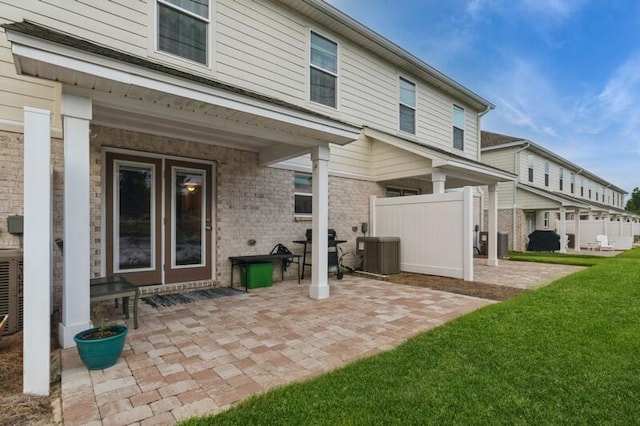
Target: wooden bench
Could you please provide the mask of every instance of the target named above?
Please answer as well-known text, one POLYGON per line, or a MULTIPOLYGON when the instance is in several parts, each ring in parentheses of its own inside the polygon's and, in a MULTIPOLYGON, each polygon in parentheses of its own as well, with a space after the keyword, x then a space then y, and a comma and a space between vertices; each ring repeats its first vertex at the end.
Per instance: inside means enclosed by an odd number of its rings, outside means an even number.
POLYGON ((137 310, 139 295, 139 289, 128 281, 123 277, 118 274, 113 276, 109 276, 91 279, 90 282, 90 298, 91 302, 115 299, 117 304, 118 298, 122 298, 122 305, 123 313, 128 320, 129 317, 129 296, 134 298, 133 310, 134 322, 134 329, 138 328, 137 310))

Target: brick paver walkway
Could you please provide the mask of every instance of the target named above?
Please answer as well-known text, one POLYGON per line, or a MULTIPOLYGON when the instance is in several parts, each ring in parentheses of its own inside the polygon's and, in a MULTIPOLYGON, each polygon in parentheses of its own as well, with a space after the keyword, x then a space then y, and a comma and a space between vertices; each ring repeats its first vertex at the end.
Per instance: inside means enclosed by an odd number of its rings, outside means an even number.
POLYGON ((491 301, 416 287, 397 285, 360 277, 348 277, 340 281, 331 280, 331 298, 319 301, 308 298, 308 285, 298 285, 294 282, 277 283, 272 287, 231 296, 157 309, 141 303, 139 313, 140 329, 130 331, 123 356, 115 366, 105 370, 89 372, 81 363, 75 349, 62 350, 62 404, 65 425, 171 424, 194 415, 217 412, 249 396, 283 384, 317 375, 358 359, 396 346, 411 336, 491 303, 491 301))
POLYGON ((487 266, 485 258, 476 258, 474 261, 474 281, 490 284, 502 285, 516 288, 531 289, 540 287, 553 281, 559 278, 585 269, 585 267, 569 265, 560 265, 518 261, 514 261, 499 259, 497 267, 487 266))

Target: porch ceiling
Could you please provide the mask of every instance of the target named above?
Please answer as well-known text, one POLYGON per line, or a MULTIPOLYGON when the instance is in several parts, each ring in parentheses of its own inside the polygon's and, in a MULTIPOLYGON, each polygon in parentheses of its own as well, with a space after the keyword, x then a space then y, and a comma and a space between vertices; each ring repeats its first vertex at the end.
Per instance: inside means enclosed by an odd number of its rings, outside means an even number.
POLYGON ((22 23, 5 25, 18 73, 62 83, 64 92, 92 99, 94 114, 92 123, 259 152, 261 165, 266 165, 308 153, 311 147, 330 143, 343 145, 356 139, 361 132, 358 127, 292 104, 224 84, 100 46, 29 23, 22 23))

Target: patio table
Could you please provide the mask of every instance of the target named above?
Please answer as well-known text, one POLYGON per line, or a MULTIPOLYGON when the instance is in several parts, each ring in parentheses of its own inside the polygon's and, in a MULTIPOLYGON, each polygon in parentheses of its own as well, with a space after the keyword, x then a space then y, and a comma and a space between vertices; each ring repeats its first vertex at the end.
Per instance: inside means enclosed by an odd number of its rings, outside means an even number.
POLYGON ((137 310, 139 295, 138 287, 134 286, 125 278, 119 275, 115 275, 96 278, 90 280, 90 301, 98 301, 116 299, 116 307, 118 298, 122 298, 122 308, 125 318, 129 319, 129 297, 134 297, 134 305, 133 309, 134 321, 134 329, 138 328, 137 310))

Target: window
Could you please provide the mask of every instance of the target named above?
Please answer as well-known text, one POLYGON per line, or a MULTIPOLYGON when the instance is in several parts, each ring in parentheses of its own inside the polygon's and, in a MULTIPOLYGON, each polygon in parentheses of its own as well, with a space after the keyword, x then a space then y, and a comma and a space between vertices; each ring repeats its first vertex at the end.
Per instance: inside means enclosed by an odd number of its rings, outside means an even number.
POLYGON ((534 180, 534 164, 533 157, 534 156, 530 155, 528 157, 528 180, 529 182, 533 182, 534 180))
POLYGON ((544 212, 543 221, 544 229, 549 229, 549 223, 550 217, 549 212, 544 212))
POLYGON ((596 201, 599 201, 599 193, 597 190, 595 193, 595 197, 596 201))
POLYGON ((294 214, 297 216, 312 216, 312 176, 308 174, 296 173, 294 175, 294 214))
POLYGON ((399 129, 404 132, 415 134, 416 110, 416 85, 413 83, 401 77, 399 79, 399 129))
POLYGON ((207 64, 207 47, 209 16, 208 0, 158 0, 157 6, 158 20, 158 50, 166 52, 203 64, 207 64))
POLYGON ((454 104, 453 109, 453 147, 460 150, 464 150, 464 138, 465 118, 464 109, 454 104))
POLYGON ((560 168, 559 171, 559 190, 562 191, 563 191, 564 170, 563 168, 562 168, 560 168))
POLYGON ((545 161, 545 168, 544 183, 547 188, 549 185, 549 170, 550 166, 548 161, 545 161))
POLYGON ((571 194, 574 194, 575 190, 575 174, 573 173, 571 173, 570 191, 571 194))
POLYGON ((401 188, 393 187, 387 187, 386 194, 387 197, 395 197, 404 196, 419 195, 421 190, 413 189, 401 188))
POLYGON ((334 42, 312 31, 311 36, 310 65, 310 101, 334 108, 337 108, 337 86, 338 66, 337 43, 334 42))

